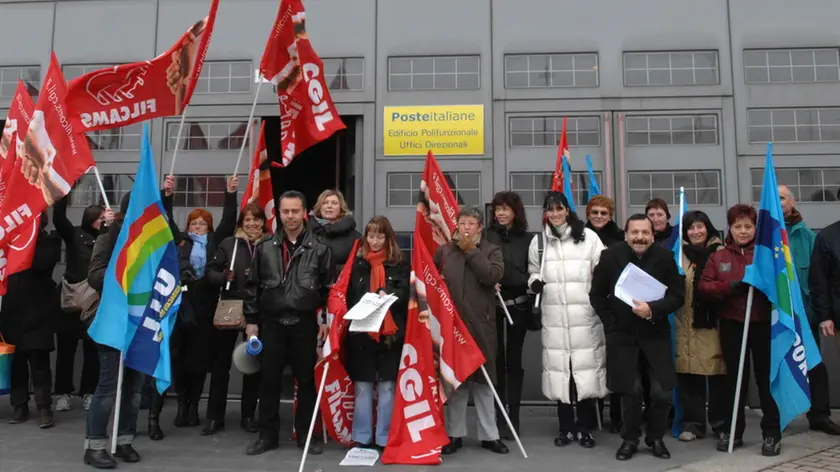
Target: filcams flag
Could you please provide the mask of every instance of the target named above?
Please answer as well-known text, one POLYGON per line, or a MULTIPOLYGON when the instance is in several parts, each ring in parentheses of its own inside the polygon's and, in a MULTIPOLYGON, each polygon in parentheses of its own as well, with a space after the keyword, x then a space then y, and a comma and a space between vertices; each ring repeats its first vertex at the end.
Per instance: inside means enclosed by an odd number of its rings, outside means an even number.
POLYGON ((126 366, 154 377, 157 381, 158 392, 163 393, 171 383, 169 344, 181 299, 180 273, 176 249, 157 185, 158 180, 150 145, 148 123, 143 128, 141 160, 123 225, 119 234, 106 272, 100 305, 88 333, 95 342, 109 346, 122 352, 126 366))
POLYGON ((281 143, 280 162, 272 162, 273 165, 288 166, 296 156, 316 143, 326 140, 336 132, 346 128, 333 103, 325 81, 323 63, 312 47, 306 31, 305 12, 301 0, 282 0, 279 11, 260 64, 260 75, 275 85, 279 100, 281 117, 281 143))
POLYGON ((69 82, 67 103, 71 113, 80 119, 85 131, 94 131, 126 126, 155 118, 181 115, 190 101, 202 69, 213 31, 219 0, 212 0, 208 16, 192 25, 170 49, 151 60, 119 65, 94 71, 69 82))
POLYGON ((778 190, 772 155, 772 144, 768 143, 761 199, 759 209, 753 263, 746 268, 744 281, 764 293, 772 304, 771 324, 770 389, 780 412, 780 426, 782 430, 795 418, 809 409, 811 405, 807 372, 823 361, 808 323, 796 270, 793 263, 778 190))

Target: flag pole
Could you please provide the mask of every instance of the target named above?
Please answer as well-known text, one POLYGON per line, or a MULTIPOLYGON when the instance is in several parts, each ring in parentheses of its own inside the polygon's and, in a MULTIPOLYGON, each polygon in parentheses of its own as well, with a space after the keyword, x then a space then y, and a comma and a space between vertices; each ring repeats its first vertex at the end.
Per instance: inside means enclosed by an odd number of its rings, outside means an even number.
POLYGON ((498 300, 505 314, 509 324, 513 326, 513 321, 508 309, 503 298, 498 290, 496 290, 495 293, 498 300))
POLYGON ((238 175, 238 170, 243 156, 245 147, 248 140, 250 130, 258 101, 260 90, 263 83, 262 75, 259 80, 252 105, 246 125, 246 129, 235 166, 234 175, 238 175))
POLYGON ((728 448, 728 452, 732 453, 734 449, 735 432, 736 428, 738 411, 740 407, 740 394, 742 387, 746 351, 750 321, 750 314, 753 301, 754 291, 754 287, 750 286, 748 294, 745 316, 743 333, 740 354, 734 401, 733 402, 733 411, 731 420, 730 435, 728 448))
MULTIPOLYGON (((238 246, 238 238, 235 238, 234 241, 234 248, 233 248, 231 260, 229 269, 231 273, 233 272, 235 260, 237 252, 238 246)), ((230 290, 231 281, 227 279, 225 290, 228 291, 230 290)))
POLYGON ((124 356, 122 352, 120 352, 120 360, 118 372, 117 386, 113 421, 111 438, 112 442, 111 449, 111 454, 116 454, 119 426, 119 422, 121 411, 121 401, 123 393, 124 361, 124 356))
MULTIPOLYGON (((547 238, 545 238, 543 246, 543 254, 540 263, 539 281, 543 281, 544 276, 544 272, 545 262, 547 250, 547 238)), ((541 293, 537 293, 535 297, 535 301, 534 306, 535 309, 539 307, 540 303, 541 293)), ((534 237, 539 238, 542 236, 538 234, 534 237)), ((540 229, 544 232, 544 227, 540 229)), ((539 245, 539 239, 538 242, 539 245)))
POLYGON ((173 152, 169 175, 170 176, 174 176, 174 171, 176 159, 180 145, 183 129, 185 124, 185 120, 189 104, 187 104, 184 108, 182 113, 175 145, 173 152))
POLYGON ((316 419, 317 419, 324 390, 328 371, 330 366, 329 360, 325 365, 317 395, 316 400, 315 408, 311 419, 299 469, 298 472, 303 472, 315 425, 316 419))
POLYGON ((93 165, 93 168, 98 185, 102 196, 105 207, 110 210, 111 208, 108 198, 106 194, 102 180, 99 172, 97 167, 93 165))
MULTIPOLYGON (((504 407, 498 394, 483 364, 480 368, 488 385, 494 396, 496 402, 506 422, 509 429, 513 435, 518 446, 524 458, 528 458, 527 454, 523 446, 518 433, 513 426, 508 414, 504 407)), ((302 472, 302 469, 298 471, 302 472)))
MULTIPOLYGON (((680 214, 678 223, 679 227, 680 234, 678 234, 677 238, 679 241, 682 237, 683 227, 683 222, 685 211, 685 197, 684 188, 682 185, 680 188, 680 214)), ((682 265, 683 251, 683 245, 681 241, 678 243, 678 247, 679 253, 678 252, 679 259, 679 264, 682 265)))

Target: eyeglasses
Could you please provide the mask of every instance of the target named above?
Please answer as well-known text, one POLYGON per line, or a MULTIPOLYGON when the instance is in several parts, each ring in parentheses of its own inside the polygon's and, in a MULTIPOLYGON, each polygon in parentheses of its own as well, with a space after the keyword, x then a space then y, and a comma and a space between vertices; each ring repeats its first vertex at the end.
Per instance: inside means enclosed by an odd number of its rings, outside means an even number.
POLYGON ((207 222, 206 221, 202 221, 194 220, 190 223, 190 226, 200 226, 202 227, 209 226, 207 222))
POLYGON ((591 212, 590 210, 590 215, 597 216, 608 216, 610 212, 606 211, 592 210, 591 212))

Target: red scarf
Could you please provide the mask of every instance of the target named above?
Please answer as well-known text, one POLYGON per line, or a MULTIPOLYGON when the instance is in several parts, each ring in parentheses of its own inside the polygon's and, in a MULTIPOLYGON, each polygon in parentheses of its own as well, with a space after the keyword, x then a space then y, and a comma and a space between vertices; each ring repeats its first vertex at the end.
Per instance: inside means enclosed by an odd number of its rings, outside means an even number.
MULTIPOLYGON (((374 292, 384 288, 386 285, 386 278, 384 265, 387 255, 387 251, 381 250, 376 252, 370 251, 365 255, 365 258, 371 266, 370 283, 370 291, 374 292)), ((396 334, 398 329, 389 310, 386 314, 385 318, 381 327, 379 333, 368 333, 378 343, 381 335, 390 336, 396 334)))

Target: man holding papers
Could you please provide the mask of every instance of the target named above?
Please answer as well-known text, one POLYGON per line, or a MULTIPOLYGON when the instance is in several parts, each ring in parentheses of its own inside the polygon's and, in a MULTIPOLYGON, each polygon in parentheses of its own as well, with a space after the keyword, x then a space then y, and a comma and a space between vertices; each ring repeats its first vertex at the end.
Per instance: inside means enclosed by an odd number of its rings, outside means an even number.
POLYGON ((607 386, 610 391, 622 394, 621 406, 623 423, 621 433, 623 443, 615 455, 618 460, 629 460, 637 452, 641 433, 643 397, 644 391, 642 378, 645 372, 650 381, 651 404, 648 413, 646 445, 652 448, 656 457, 667 459, 670 453, 662 440, 666 432, 673 388, 677 380, 672 357, 669 315, 678 309, 684 302, 684 285, 670 249, 654 244, 654 232, 652 223, 645 215, 637 214, 630 217, 625 226, 626 244, 617 244, 604 251, 594 272, 589 301, 604 324, 607 348, 607 386), (664 286, 664 297, 661 290, 656 290, 656 286, 664 286))

